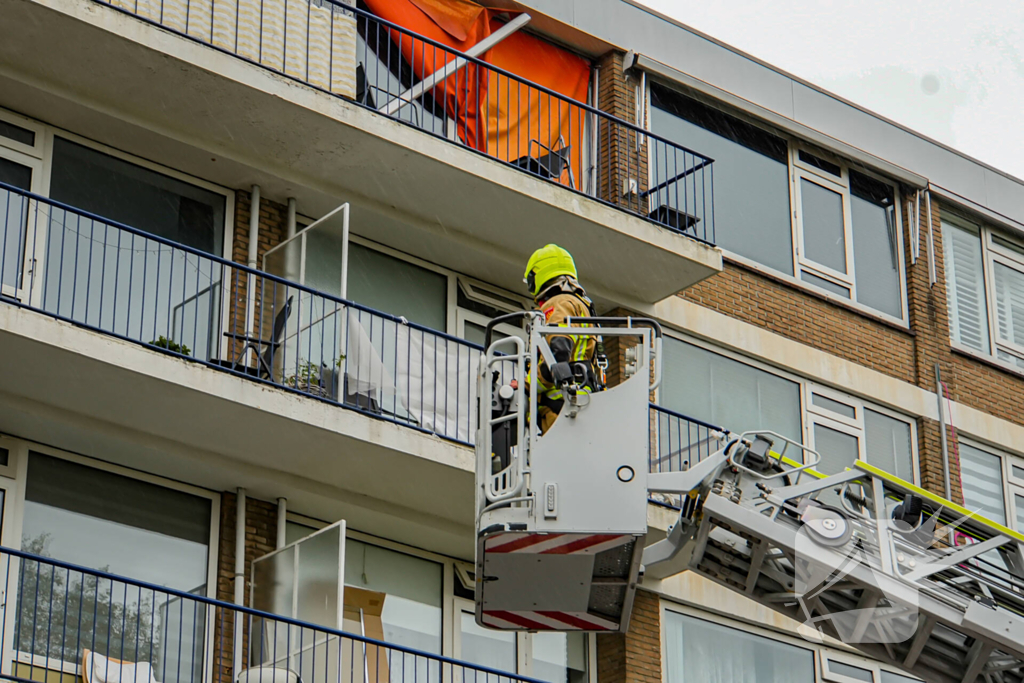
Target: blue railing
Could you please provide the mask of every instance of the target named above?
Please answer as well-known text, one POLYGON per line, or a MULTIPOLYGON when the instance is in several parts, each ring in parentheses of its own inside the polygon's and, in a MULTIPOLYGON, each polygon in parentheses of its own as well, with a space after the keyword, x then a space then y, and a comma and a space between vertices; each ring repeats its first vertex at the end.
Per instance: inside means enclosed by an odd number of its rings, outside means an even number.
POLYGON ((5 582, 5 605, 0 632, 0 651, 15 655, 0 666, 0 678, 27 683, 59 683, 79 676, 88 683, 298 683, 542 683, 537 680, 403 646, 268 613, 12 549, 0 547, 0 576, 5 582), (235 637, 241 635, 242 645, 236 648, 235 637))
POLYGON ((719 436, 724 433, 724 429, 651 403, 651 438, 649 452, 649 472, 664 472, 683 471, 722 448, 719 436))
MULTIPOLYGON (((649 471, 653 473, 683 471, 716 452, 722 447, 720 436, 724 433, 724 429, 654 404, 650 404, 651 432, 649 446, 649 471)), ((650 501, 656 504, 679 509, 682 503, 678 495, 652 494, 650 501)))
POLYGON ((338 0, 96 0, 101 3, 334 96, 342 97, 436 136, 707 243, 715 243, 712 159, 586 104, 529 81, 338 0))
MULTIPOLYGON (((0 182, 0 299, 89 329, 195 361, 218 370, 339 405, 467 445, 474 443, 476 427, 476 369, 483 347, 425 327, 97 216, 0 182)), ((652 404, 650 460, 651 472, 682 470, 714 450, 716 427, 652 404)))
POLYGON ((481 346, 165 239, 0 182, 0 280, 3 300, 92 330, 193 360, 226 372, 316 398, 470 445, 475 431, 475 371, 481 346))

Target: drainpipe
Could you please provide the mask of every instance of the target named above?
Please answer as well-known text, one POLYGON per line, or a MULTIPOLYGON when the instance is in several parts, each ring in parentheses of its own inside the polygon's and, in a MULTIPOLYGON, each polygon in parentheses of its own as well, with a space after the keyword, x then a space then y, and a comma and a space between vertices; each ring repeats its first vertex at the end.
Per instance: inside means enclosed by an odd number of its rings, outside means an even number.
MULTIPOLYGON (((259 226, 260 198, 260 186, 253 184, 251 191, 250 222, 249 227, 247 264, 250 269, 257 269, 259 226)), ((247 330, 253 337, 258 336, 255 327, 256 282, 254 277, 249 277, 247 289, 247 330)))
MULTIPOLYGON (((236 494, 237 505, 236 514, 235 549, 234 593, 234 603, 240 606, 244 604, 244 586, 246 508, 246 492, 244 488, 238 487, 236 494)), ((242 667, 243 637, 243 618, 241 613, 236 611, 234 623, 233 656, 233 680, 237 680, 242 667)))
POLYGON ((276 548, 279 549, 286 545, 287 499, 280 496, 277 500, 278 505, 277 526, 277 535, 276 548))
POLYGON ((935 371, 936 389, 938 404, 940 427, 940 440, 942 455, 944 492, 946 500, 952 500, 951 491, 951 477, 946 428, 946 422, 943 401, 943 393, 939 363, 936 362, 934 367, 935 371))
POLYGON ((291 238, 296 234, 297 216, 297 203, 295 198, 288 198, 287 203, 287 227, 286 238, 291 238))

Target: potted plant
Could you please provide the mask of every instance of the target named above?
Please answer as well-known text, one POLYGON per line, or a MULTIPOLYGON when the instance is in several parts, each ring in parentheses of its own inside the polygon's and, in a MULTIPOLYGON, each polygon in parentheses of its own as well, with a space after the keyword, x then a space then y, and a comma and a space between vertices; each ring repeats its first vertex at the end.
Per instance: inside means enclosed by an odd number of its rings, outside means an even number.
POLYGON ((161 335, 157 340, 150 341, 149 344, 156 347, 165 349, 169 351, 183 355, 191 355, 191 350, 186 345, 178 343, 161 335))
MULTIPOLYGON (((318 365, 306 360, 301 360, 298 365, 297 372, 285 378, 285 385, 315 396, 331 399, 335 398, 333 382, 326 382, 322 376, 322 370, 326 369, 326 365, 318 365)), ((343 353, 335 363, 335 368, 340 368, 346 357, 343 353)))

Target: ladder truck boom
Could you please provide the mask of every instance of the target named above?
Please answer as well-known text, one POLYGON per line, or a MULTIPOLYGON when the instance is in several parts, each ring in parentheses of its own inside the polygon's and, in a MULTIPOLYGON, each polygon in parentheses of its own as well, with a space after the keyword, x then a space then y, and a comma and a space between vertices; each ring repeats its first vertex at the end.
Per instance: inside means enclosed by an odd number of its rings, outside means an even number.
POLYGON ((681 471, 648 473, 650 441, 649 394, 660 380, 660 328, 654 321, 632 318, 593 318, 550 329, 537 314, 525 314, 527 337, 488 341, 478 376, 476 614, 480 625, 503 630, 626 631, 635 590, 645 576, 658 579, 693 570, 709 579, 924 680, 939 683, 1024 683, 1024 536, 862 461, 833 476, 816 471, 820 456, 811 448, 773 432, 715 433, 719 449, 681 471), (627 359, 623 382, 591 396, 565 388, 566 402, 554 426, 542 437, 536 427, 537 382, 526 382, 528 370, 551 354, 544 337, 555 334, 617 336, 627 359), (669 494, 681 500, 679 515, 662 539, 645 548, 647 499, 651 493, 669 494))

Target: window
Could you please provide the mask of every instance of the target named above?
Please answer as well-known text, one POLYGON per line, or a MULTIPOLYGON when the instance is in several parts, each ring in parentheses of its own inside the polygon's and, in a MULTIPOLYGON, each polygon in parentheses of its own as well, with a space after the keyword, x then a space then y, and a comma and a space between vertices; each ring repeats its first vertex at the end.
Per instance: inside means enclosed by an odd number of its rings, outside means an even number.
POLYGON ((224 195, 136 165, 58 136, 54 137, 50 186, 50 197, 55 200, 155 235, 216 255, 222 254, 225 222, 226 200, 224 195))
POLYGON ((883 669, 877 661, 862 659, 849 654, 837 655, 828 650, 821 650, 822 679, 829 682, 840 683, 920 683, 918 679, 899 673, 883 669))
MULTIPOLYGON (((904 317, 902 247, 897 186, 867 172, 852 169, 846 162, 804 149, 799 144, 655 83, 650 86, 650 131, 714 158, 716 237, 717 245, 739 256, 794 277, 807 284, 902 321, 904 317)), ((672 176, 671 169, 651 168, 651 187, 672 176)))
MULTIPOLYGON (((785 273, 793 274, 792 234, 788 185, 789 178, 787 141, 754 126, 660 86, 651 84, 650 128, 652 132, 715 159, 714 169, 715 213, 715 235, 718 246, 785 273)), ((674 175, 669 170, 654 168, 652 187, 674 175)))
POLYGON ((961 471, 961 479, 964 501, 969 510, 976 511, 992 520, 1005 525, 1007 521, 1002 458, 999 456, 966 443, 959 443, 958 447, 961 471))
POLYGON ((834 475, 862 459, 913 483, 917 478, 914 458, 915 428, 911 419, 838 392, 791 379, 666 335, 663 344, 663 381, 657 403, 671 410, 734 431, 771 430, 814 448, 821 456, 818 470, 834 475), (804 414, 808 433, 804 439, 804 414))
POLYGON ((741 431, 766 429, 774 431, 801 442, 800 384, 682 341, 666 337, 663 342, 664 364, 664 375, 659 403, 667 408, 729 429, 741 431))
POLYGON ((669 611, 665 611, 665 657, 666 677, 667 683, 702 683, 716 681, 743 681, 749 683, 815 683, 815 666, 813 650, 793 645, 708 621, 669 611))
POLYGON ((993 230, 974 223, 950 211, 944 211, 942 226, 943 252, 946 278, 951 340, 956 345, 989 355, 1024 369, 1024 247, 993 230))
MULTIPOLYGON (((212 500, 33 451, 29 454, 23 518, 22 549, 28 552, 199 595, 208 595, 212 500)), ((21 653, 57 658, 73 664, 80 660, 79 643, 89 643, 92 650, 118 658, 180 664, 179 671, 167 671, 161 681, 183 682, 200 676, 206 622, 189 608, 183 613, 177 607, 181 600, 155 592, 100 582, 83 575, 37 564, 23 563, 19 609, 26 617, 20 623, 61 625, 65 614, 85 614, 47 637, 16 627, 15 639, 21 653), (40 619, 36 611, 47 608, 53 616, 40 619)))
POLYGON ((960 463, 962 489, 966 508, 999 523, 1024 532, 1024 459, 1002 453, 969 441, 961 437, 957 446, 960 463))
POLYGON ((797 150, 793 164, 799 238, 797 248, 801 279, 842 297, 854 300, 870 308, 901 319, 903 308, 901 280, 901 259, 896 190, 893 185, 852 169, 841 163, 829 161, 804 150, 797 150))
POLYGON ((807 411, 812 445, 821 457, 817 470, 827 474, 836 474, 853 465, 858 459, 866 461, 910 482, 917 480, 913 459, 913 426, 909 420, 896 416, 876 407, 869 407, 859 400, 817 387, 808 387, 810 399, 807 411))
POLYGON ((349 248, 348 293, 350 299, 372 308, 406 318, 411 321, 442 332, 446 330, 447 314, 448 283, 445 275, 396 258, 353 242, 349 248))

